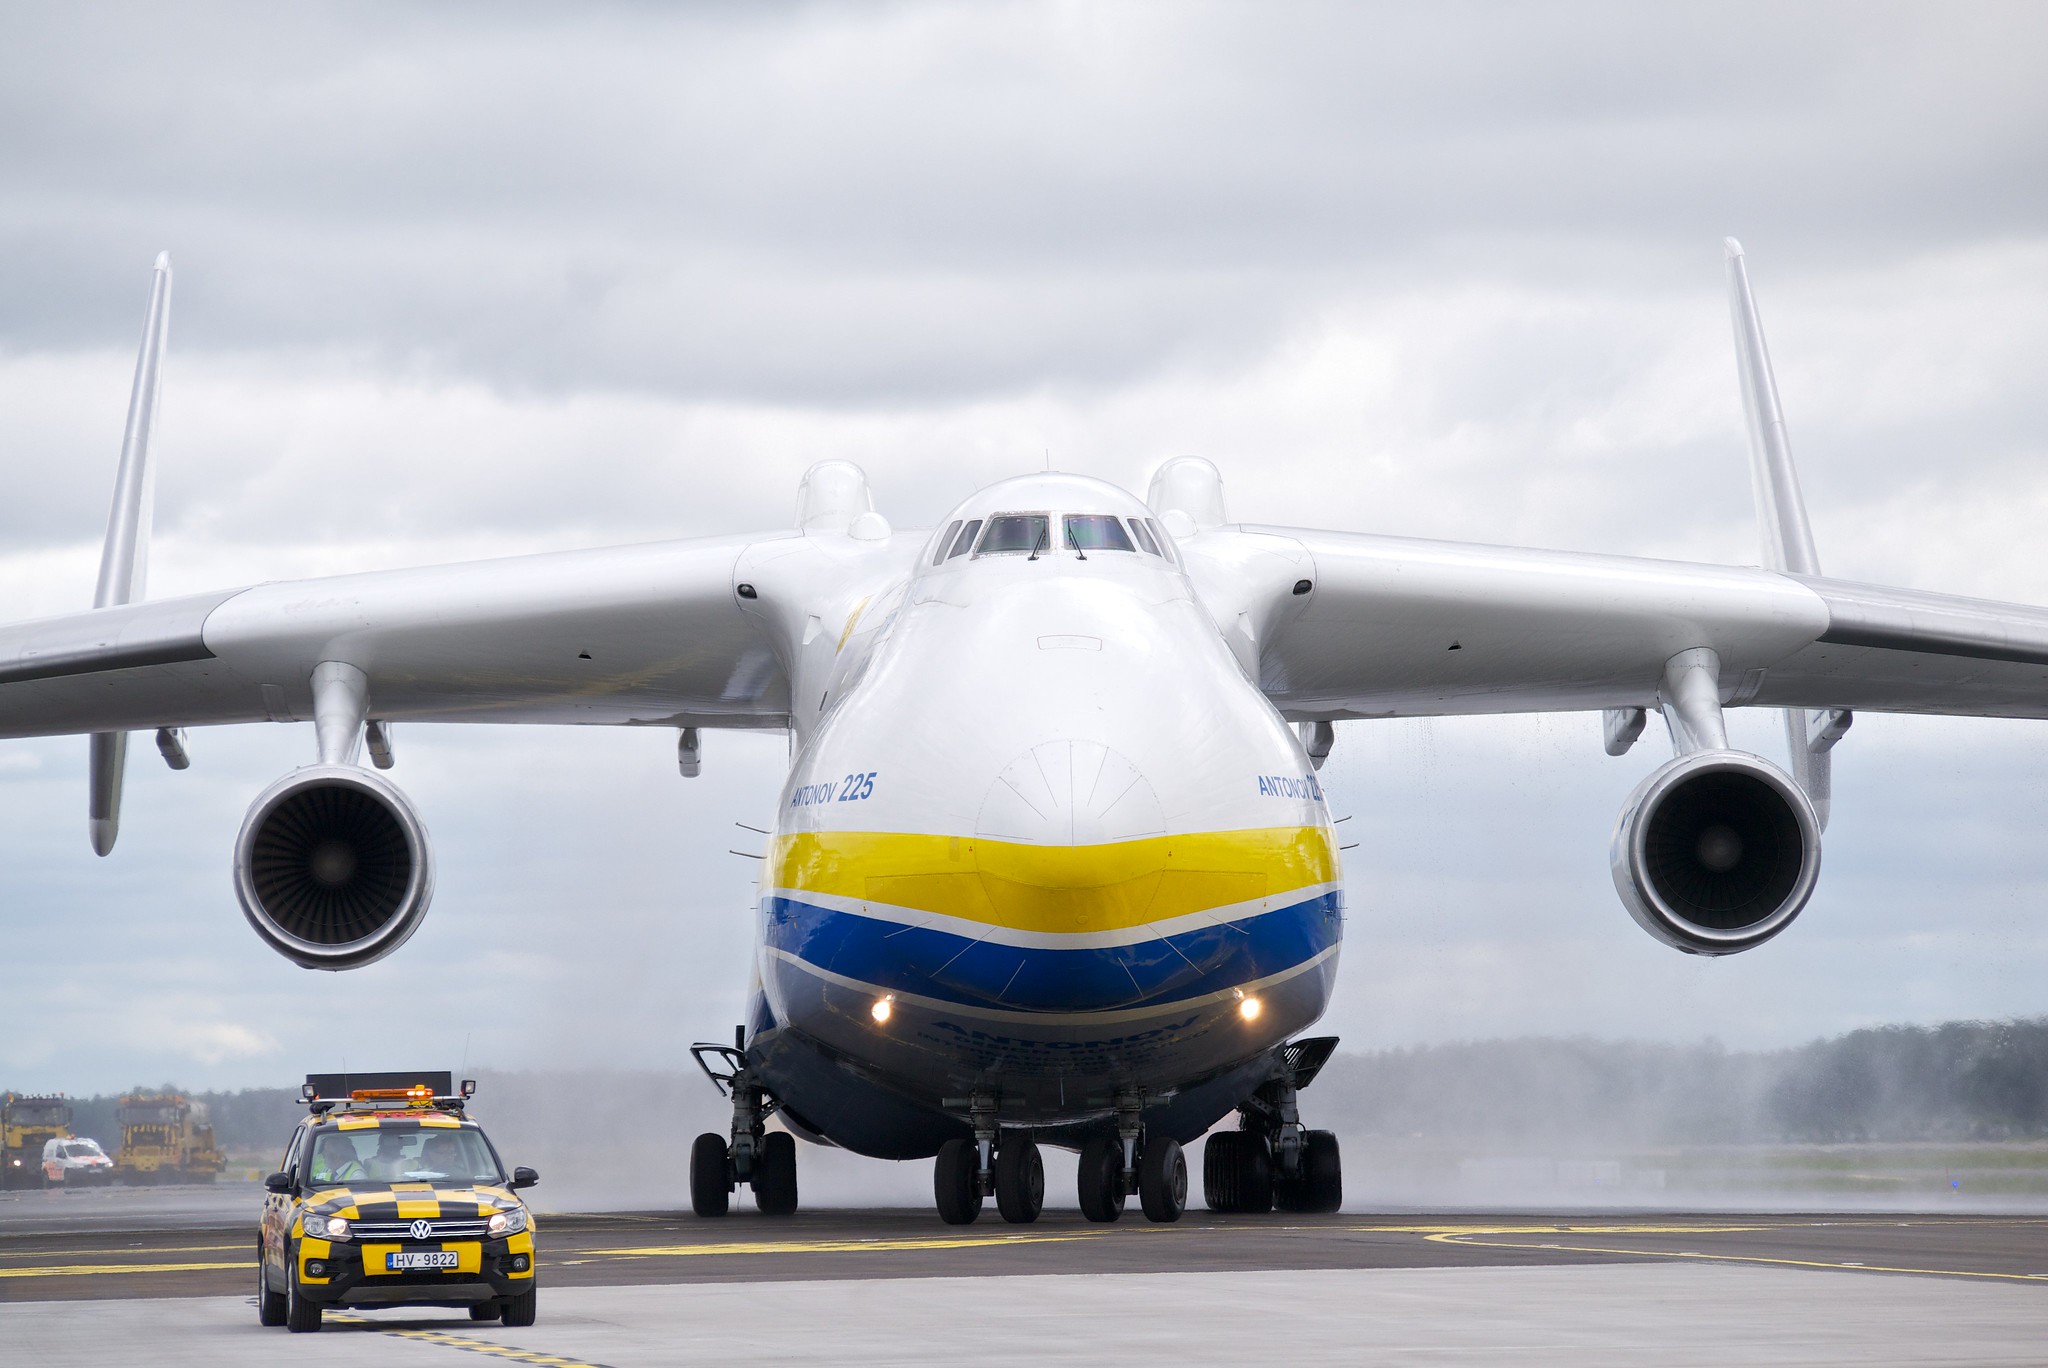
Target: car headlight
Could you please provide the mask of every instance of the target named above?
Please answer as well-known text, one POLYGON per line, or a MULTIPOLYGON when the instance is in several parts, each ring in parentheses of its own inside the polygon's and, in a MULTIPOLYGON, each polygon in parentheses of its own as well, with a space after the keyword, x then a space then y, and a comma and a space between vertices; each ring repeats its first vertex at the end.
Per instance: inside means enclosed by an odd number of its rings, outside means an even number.
POLYGON ((524 1231, 528 1224, 528 1213, 522 1206, 508 1212, 502 1211, 495 1214, 490 1218, 487 1227, 489 1235, 494 1237, 515 1234, 524 1231))
POLYGON ((348 1220, 339 1216, 325 1217, 317 1215, 308 1215, 303 1218, 304 1234, 308 1237, 333 1241, 347 1241, 350 1237, 350 1224, 348 1220))

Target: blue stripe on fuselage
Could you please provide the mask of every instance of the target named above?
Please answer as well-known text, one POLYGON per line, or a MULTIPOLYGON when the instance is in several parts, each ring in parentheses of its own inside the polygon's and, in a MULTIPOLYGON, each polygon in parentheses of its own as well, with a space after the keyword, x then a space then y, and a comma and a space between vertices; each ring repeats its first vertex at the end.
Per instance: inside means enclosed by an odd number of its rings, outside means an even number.
POLYGON ((1015 946, 828 908, 784 896, 764 899, 766 944, 819 968, 884 989, 966 1005, 1022 1011, 1075 1012, 1161 1004, 1227 990, 1289 970, 1334 945, 1342 934, 1339 895, 1333 891, 1285 908, 1169 936, 1114 947, 1059 949, 1015 946))

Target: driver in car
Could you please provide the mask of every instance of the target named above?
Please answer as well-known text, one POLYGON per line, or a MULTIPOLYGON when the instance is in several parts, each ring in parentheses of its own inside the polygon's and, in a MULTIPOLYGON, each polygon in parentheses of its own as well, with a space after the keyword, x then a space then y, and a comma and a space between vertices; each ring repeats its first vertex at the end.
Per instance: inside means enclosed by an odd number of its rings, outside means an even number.
POLYGON ((442 1178, 470 1176, 459 1172, 462 1168, 462 1148, 455 1136, 447 1134, 431 1135, 424 1143, 417 1167, 434 1177, 442 1178))

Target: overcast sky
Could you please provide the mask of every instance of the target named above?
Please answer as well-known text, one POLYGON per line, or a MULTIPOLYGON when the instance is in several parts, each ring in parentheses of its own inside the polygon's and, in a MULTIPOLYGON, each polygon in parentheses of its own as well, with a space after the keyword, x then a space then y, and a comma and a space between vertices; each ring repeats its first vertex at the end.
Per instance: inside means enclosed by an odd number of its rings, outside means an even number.
MULTIPOLYGON (((1196 452, 1223 468, 1233 518, 1746 563, 1756 554, 1719 245, 1746 241, 1825 569, 1846 576, 2048 604, 2048 12, 2037 6, 985 5, 19 6, 0 25, 0 618, 87 607, 154 253, 171 249, 178 271, 163 413, 154 592, 571 546, 788 526, 801 470, 824 457, 859 460, 897 527, 927 526, 981 483, 1051 463, 1142 488, 1158 460, 1196 452)), ((285 1082, 316 1066, 676 1064, 687 1040, 728 1034, 748 972, 750 864, 785 758, 779 737, 711 735, 702 779, 680 780, 662 733, 401 728, 399 769, 438 842, 439 891, 423 929, 393 960, 344 976, 305 973, 260 946, 232 900, 229 846, 255 792, 314 753, 307 725, 195 733, 184 775, 136 747, 117 853, 89 853, 82 739, 0 743, 0 1085, 87 1092, 168 1078, 199 1087, 285 1082)), ((1875 1022, 2048 1011, 2048 733, 2038 725, 1862 717, 1841 748, 1822 888, 1799 923, 1761 951, 1709 963, 1652 943, 1614 899, 1605 845, 1622 797, 1665 752, 1657 730, 1626 760, 1603 756, 1595 717, 1344 724, 1326 781, 1348 836, 1352 918, 1331 1027, 1357 1048, 1533 1032, 1777 1044, 1875 1022)), ((1774 746, 1772 718, 1737 731, 1774 746)))

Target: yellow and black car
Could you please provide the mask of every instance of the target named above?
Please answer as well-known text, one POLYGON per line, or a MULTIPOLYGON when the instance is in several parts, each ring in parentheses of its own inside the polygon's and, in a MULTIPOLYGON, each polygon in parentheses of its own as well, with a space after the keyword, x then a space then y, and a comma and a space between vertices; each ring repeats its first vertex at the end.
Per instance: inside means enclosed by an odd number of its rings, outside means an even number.
POLYGON ((270 1175, 259 1237, 259 1320, 298 1332, 319 1330, 325 1308, 426 1304, 467 1308, 474 1320, 502 1319, 508 1325, 533 1325, 537 1303, 535 1222, 515 1191, 538 1182, 533 1169, 517 1168, 509 1176, 481 1127, 464 1113, 473 1083, 454 1091, 448 1072, 418 1074, 312 1075, 303 1090, 310 1114, 297 1126, 278 1171, 270 1175))

